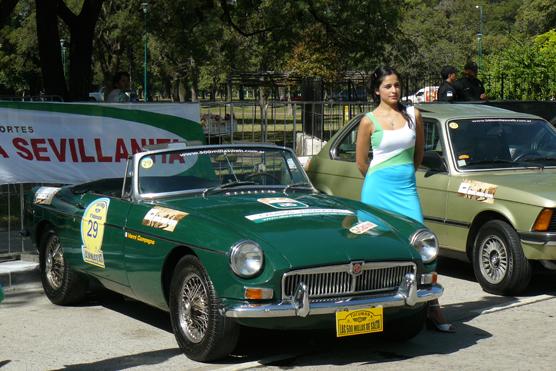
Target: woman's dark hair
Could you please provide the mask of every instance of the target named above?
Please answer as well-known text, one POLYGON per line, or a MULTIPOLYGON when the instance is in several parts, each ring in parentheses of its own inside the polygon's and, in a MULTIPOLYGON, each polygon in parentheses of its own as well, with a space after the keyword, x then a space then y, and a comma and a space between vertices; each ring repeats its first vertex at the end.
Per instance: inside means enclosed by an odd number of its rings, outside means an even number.
MULTIPOLYGON (((380 96, 376 94, 380 86, 386 77, 392 75, 396 75, 401 82, 400 74, 393 68, 388 66, 380 66, 374 70, 371 76, 371 88, 374 102, 379 104, 380 100, 380 96)), ((414 123, 410 116, 408 115, 406 106, 404 105, 398 100, 397 105, 398 109, 402 115, 407 121, 409 126, 413 127, 414 123)))

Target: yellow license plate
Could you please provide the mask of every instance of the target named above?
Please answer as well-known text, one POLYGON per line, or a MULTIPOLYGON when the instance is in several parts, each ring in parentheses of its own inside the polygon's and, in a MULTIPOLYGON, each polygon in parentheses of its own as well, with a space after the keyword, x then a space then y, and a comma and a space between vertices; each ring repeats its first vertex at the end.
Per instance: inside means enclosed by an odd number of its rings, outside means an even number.
POLYGON ((383 307, 374 307, 370 308, 352 310, 340 311, 336 312, 336 336, 341 337, 355 335, 378 332, 383 332, 383 307))

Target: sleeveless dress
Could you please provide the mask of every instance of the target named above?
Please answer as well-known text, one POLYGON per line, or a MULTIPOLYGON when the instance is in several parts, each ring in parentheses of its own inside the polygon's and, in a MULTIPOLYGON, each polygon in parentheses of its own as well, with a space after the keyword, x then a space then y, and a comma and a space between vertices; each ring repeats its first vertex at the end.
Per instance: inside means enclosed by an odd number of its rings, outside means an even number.
MULTIPOLYGON (((423 224, 423 217, 416 186, 414 162, 414 154, 416 134, 415 125, 409 126, 408 122, 401 128, 394 130, 383 130, 375 116, 370 112, 365 115, 373 122, 375 129, 371 137, 373 157, 364 181, 361 194, 361 201, 369 205, 384 209, 407 216, 423 224)), ((415 124, 415 112, 413 107, 407 107, 407 114, 415 124)))

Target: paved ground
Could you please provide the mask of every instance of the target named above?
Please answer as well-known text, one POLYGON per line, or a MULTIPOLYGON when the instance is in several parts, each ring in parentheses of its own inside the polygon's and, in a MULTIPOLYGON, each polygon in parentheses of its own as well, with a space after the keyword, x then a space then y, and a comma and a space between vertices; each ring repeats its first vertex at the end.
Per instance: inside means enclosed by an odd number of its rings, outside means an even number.
POLYGON ((537 276, 526 295, 519 297, 499 297, 484 293, 474 280, 469 266, 450 260, 442 260, 441 279, 447 290, 441 301, 445 308, 445 313, 457 326, 457 334, 444 334, 426 330, 411 341, 404 343, 392 343, 376 337, 353 337, 339 340, 327 332, 284 332, 250 331, 245 334, 233 356, 217 363, 203 364, 190 361, 180 353, 170 328, 169 318, 166 313, 120 296, 107 293, 98 294, 82 306, 60 307, 50 304, 36 282, 20 284, 7 291, 6 300, 0 304, 0 368, 7 370, 44 370, 63 369, 86 370, 149 370, 153 369, 176 370, 236 370, 250 368, 288 369, 296 366, 311 370, 343 368, 350 369, 465 370, 520 369, 551 370, 556 368, 556 355, 552 346, 556 341, 556 305, 553 276, 537 276))

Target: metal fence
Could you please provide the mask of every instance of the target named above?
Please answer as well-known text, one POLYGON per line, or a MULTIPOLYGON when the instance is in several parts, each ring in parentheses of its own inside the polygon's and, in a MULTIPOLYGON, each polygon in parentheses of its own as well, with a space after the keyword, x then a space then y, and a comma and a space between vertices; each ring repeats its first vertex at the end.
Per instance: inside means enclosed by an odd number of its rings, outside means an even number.
POLYGON ((0 185, 0 257, 20 253, 32 251, 32 247, 29 239, 23 238, 20 233, 23 228, 23 197, 25 192, 30 189, 31 185, 15 184, 9 184, 7 185, 0 185))

